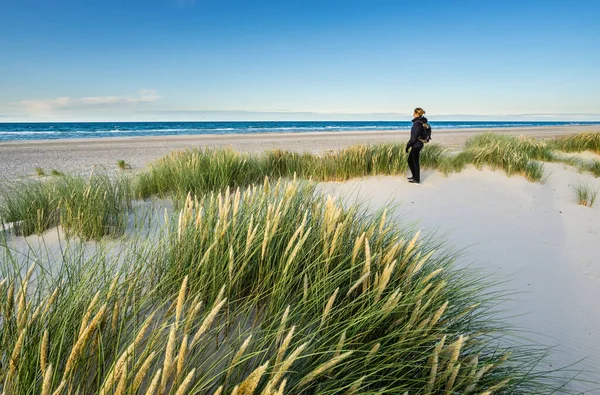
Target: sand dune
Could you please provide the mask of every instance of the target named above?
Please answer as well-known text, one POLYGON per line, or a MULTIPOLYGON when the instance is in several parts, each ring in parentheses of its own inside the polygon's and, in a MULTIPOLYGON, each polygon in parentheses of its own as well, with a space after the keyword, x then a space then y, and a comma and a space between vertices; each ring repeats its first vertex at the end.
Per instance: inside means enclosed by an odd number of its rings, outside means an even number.
MULTIPOLYGON (((324 190, 344 199, 364 201, 374 209, 398 203, 396 214, 401 222, 414 222, 425 232, 434 232, 444 236, 450 246, 465 249, 460 264, 473 264, 500 281, 507 280, 500 288, 514 292, 504 306, 511 322, 525 330, 527 339, 546 345, 555 346, 552 357, 554 367, 562 367, 580 361, 574 368, 589 371, 579 374, 578 379, 600 382, 600 247, 600 207, 588 208, 577 204, 572 187, 578 181, 586 181, 600 188, 600 180, 588 174, 581 174, 561 164, 545 164, 551 173, 545 184, 531 183, 520 177, 508 177, 500 172, 470 170, 447 177, 437 173, 425 173, 424 184, 417 186, 407 183, 405 179, 396 177, 377 177, 343 183, 324 183, 324 190)), ((580 391, 600 388, 600 384, 573 382, 570 388, 580 391)))

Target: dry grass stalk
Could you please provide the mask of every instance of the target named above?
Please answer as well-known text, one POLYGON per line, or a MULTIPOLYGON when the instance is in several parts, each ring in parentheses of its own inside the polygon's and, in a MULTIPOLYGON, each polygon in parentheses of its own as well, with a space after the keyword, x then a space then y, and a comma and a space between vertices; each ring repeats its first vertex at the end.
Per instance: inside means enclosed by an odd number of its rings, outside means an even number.
POLYGON ((278 366, 281 361, 282 361, 286 351, 290 344, 294 334, 296 326, 292 326, 290 330, 284 339, 281 345, 278 350, 275 363, 275 366, 278 366))
POLYGON ((309 227, 295 246, 287 260, 287 261, 283 270, 283 274, 281 275, 285 276, 290 268, 291 264, 306 241, 313 227, 309 227))
POLYGON ((397 289, 390 295, 382 307, 382 312, 384 312, 384 314, 387 314, 395 308, 398 303, 399 299, 401 298, 402 294, 399 289, 397 289))
POLYGON ((225 381, 229 377, 231 373, 241 358, 245 351, 249 345, 252 338, 252 334, 250 334, 242 344, 239 349, 234 356, 227 371, 225 381))
POLYGON ((185 323, 184 333, 187 334, 190 332, 191 328, 195 321, 195 318, 198 312, 202 309, 203 305, 202 301, 195 303, 194 307, 190 313, 188 315, 186 319, 186 325, 185 323))
POLYGON ((113 311, 111 323, 111 331, 114 332, 116 331, 118 324, 120 306, 120 302, 121 301, 117 300, 114 306, 113 311))
POLYGON ((153 311, 146 319, 138 331, 138 335, 137 333, 135 340, 134 338, 134 345, 136 346, 140 344, 140 343, 144 338, 149 328, 152 323, 152 320, 156 314, 157 311, 153 311))
POLYGON ((374 345, 368 353, 365 359, 365 362, 368 362, 377 352, 381 346, 381 343, 378 343, 374 345))
POLYGON ((232 282, 233 280, 233 275, 235 266, 234 265, 234 253, 232 245, 230 245, 229 248, 229 254, 228 267, 229 281, 232 282))
POLYGON ((303 304, 305 304, 308 298, 308 291, 309 287, 308 276, 305 274, 304 273, 303 280, 303 300, 302 298, 303 304))
POLYGON ((283 379, 281 383, 278 390, 277 391, 275 395, 284 395, 284 393, 285 387, 287 383, 287 379, 283 379))
POLYGON ((51 390, 52 380, 53 370, 52 365, 49 365, 48 367, 43 374, 43 380, 42 389, 40 395, 49 395, 51 394, 51 390))
POLYGON ((194 347, 196 344, 208 329, 216 317, 221 308, 226 302, 227 298, 225 298, 215 305, 206 317, 197 331, 193 338, 191 343, 191 347, 194 347))
POLYGON ((320 326, 321 328, 324 324, 332 308, 335 301, 337 295, 339 291, 339 287, 338 287, 331 296, 328 301, 323 312, 321 320, 320 326))
POLYGON ((297 359, 305 348, 309 345, 305 342, 294 350, 279 366, 275 366, 270 379, 265 389, 265 392, 269 392, 276 387, 279 381, 297 359))
POLYGON ((22 349, 24 341, 26 328, 23 328, 20 332, 12 352, 9 364, 10 376, 14 375, 17 369, 17 363, 19 359, 22 349))
POLYGON ((42 340, 40 347, 40 367, 43 375, 45 375, 48 364, 47 362, 48 358, 49 338, 49 334, 48 330, 45 330, 43 335, 42 340))
POLYGON ((431 322, 431 326, 434 326, 439 320, 447 308, 449 303, 447 300, 436 312, 432 318, 431 322))
POLYGON ((386 266, 383 271, 378 283, 377 289, 375 295, 375 302, 378 302, 386 288, 388 284, 396 264, 396 260, 386 266))
POLYGON ((353 269, 358 254, 363 244, 366 234, 363 232, 356 240, 354 245, 353 250, 351 261, 351 266, 353 269))
POLYGON ((5 311, 5 314, 6 320, 10 320, 11 317, 13 312, 14 304, 14 281, 10 283, 7 293, 7 303, 5 311))
POLYGON ((238 395, 239 393, 239 385, 235 386, 230 395, 238 395))
POLYGON ((158 386, 160 381, 162 370, 163 369, 159 368, 154 375, 152 380, 146 391, 145 395, 155 395, 157 394, 158 386))
POLYGON ((176 329, 175 325, 172 325, 170 330, 165 352, 163 367, 163 372, 160 385, 160 393, 164 393, 172 368, 176 336, 176 329))
MULTIPOLYGON (((371 262, 371 255, 369 243, 368 238, 365 238, 365 261, 362 273, 363 275, 370 272, 371 262)), ((362 284, 363 289, 363 293, 366 293, 370 285, 370 279, 368 276, 362 284)))
POLYGON ((183 280, 180 289, 177 300, 176 311, 175 326, 177 327, 178 326, 181 319, 182 314, 186 296, 187 285, 188 281, 188 276, 186 275, 183 280))
POLYGON ((345 329, 340 337, 340 338, 336 347, 336 351, 334 353, 334 357, 336 357, 340 355, 342 350, 345 343, 346 337, 346 331, 345 329))
POLYGON ((238 392, 241 395, 253 395, 255 390, 257 387, 269 364, 269 360, 265 363, 257 368, 240 384, 238 392))
POLYGON ((282 336, 285 330, 286 324, 289 314, 291 306, 289 305, 288 305, 285 310, 280 323, 277 334, 275 344, 279 344, 282 336))
POLYGON ((62 380, 58 387, 57 388, 53 393, 53 395, 62 395, 63 392, 67 384, 66 380, 62 380))
POLYGON ((108 302, 112 296, 116 288, 118 281, 119 277, 119 273, 117 273, 114 278, 111 284, 107 293, 106 299, 108 302))
POLYGON ((417 245, 417 241, 420 235, 421 230, 418 230, 408 244, 405 250, 406 257, 407 256, 411 255, 410 254, 416 246, 417 245))
POLYGON ((450 395, 454 393, 454 391, 453 391, 456 378, 460 369, 461 365, 462 364, 458 363, 453 368, 449 378, 446 384, 445 391, 445 395, 450 395))
POLYGON ((98 300, 100 292, 99 290, 94 296, 89 304, 85 314, 83 318, 82 319, 79 332, 79 336, 81 336, 83 332, 88 325, 88 322, 91 317, 93 313, 93 309, 98 300))
POLYGON ((351 395, 355 394, 359 391, 362 384, 366 377, 367 376, 362 376, 362 377, 355 381, 352 385, 344 394, 345 395, 351 395))
POLYGON ((370 275, 370 272, 366 272, 356 281, 348 291, 346 295, 346 297, 349 297, 353 291, 357 289, 370 275))
POLYGON ((140 386, 142 382, 149 370, 153 361, 157 354, 156 351, 152 351, 144 361, 138 370, 134 379, 131 390, 134 394, 140 386))
POLYGON ((120 374, 120 378, 114 393, 114 395, 124 395, 126 390, 127 378, 128 370, 126 364, 123 368, 123 370, 120 374))
POLYGON ((306 225, 307 217, 308 212, 305 212, 304 215, 301 225, 299 226, 298 227, 290 239, 287 245, 283 255, 286 256, 294 244, 299 235, 302 233, 305 226, 306 225))
POLYGON ((436 380, 439 361, 439 355, 445 343, 446 337, 445 334, 438 343, 434 349, 433 353, 430 359, 431 368, 428 381, 425 390, 425 395, 431 394, 436 380))
POLYGON ((84 330, 80 335, 77 341, 73 347, 67 361, 65 369, 63 376, 63 379, 66 379, 74 367, 74 365, 82 350, 92 333, 100 323, 106 312, 107 306, 105 303, 96 314, 88 326, 84 330))
POLYGON ((195 368, 190 371, 181 384, 177 390, 175 394, 176 395, 183 395, 187 394, 187 390, 192 381, 193 377, 195 373, 195 368))
POLYGON ((183 339, 181 343, 177 359, 177 362, 176 377, 180 377, 183 371, 188 345, 188 338, 189 338, 188 334, 185 334, 183 339))
POLYGON ((354 351, 349 351, 336 357, 321 365, 315 369, 303 378, 298 385, 299 388, 303 387, 307 385, 324 372, 328 371, 334 367, 342 361, 352 355, 354 351))
POLYGON ((57 287, 52 294, 48 300, 48 301, 42 313, 42 316, 45 316, 51 307, 54 303, 58 295, 60 289, 61 288, 57 287))
POLYGON ((99 392, 100 395, 108 394, 114 384, 118 379, 127 374, 127 364, 133 353, 134 348, 134 344, 132 342, 127 348, 121 355, 117 360, 114 365, 106 376, 105 382, 103 384, 99 392))
POLYGON ((212 394, 215 395, 222 395, 224 386, 222 385, 217 388, 217 390, 212 394))

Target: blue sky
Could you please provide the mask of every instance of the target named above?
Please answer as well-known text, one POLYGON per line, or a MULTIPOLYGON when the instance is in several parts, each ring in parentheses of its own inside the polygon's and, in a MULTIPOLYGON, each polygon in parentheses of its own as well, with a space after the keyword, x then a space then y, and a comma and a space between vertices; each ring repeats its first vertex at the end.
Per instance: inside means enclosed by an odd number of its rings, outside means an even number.
POLYGON ((205 120, 397 119, 408 116, 414 106, 424 107, 434 119, 495 119, 600 120, 600 2, 596 0, 523 0, 519 1, 443 0, 432 1, 339 0, 143 0, 0 0, 0 121, 205 120))

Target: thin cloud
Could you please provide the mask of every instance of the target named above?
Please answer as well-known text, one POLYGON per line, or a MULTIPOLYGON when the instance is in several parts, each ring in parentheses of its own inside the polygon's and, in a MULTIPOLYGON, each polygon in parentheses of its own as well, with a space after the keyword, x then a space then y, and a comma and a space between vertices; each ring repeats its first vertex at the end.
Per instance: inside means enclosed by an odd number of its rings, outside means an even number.
POLYGON ((27 100, 14 103, 25 108, 31 113, 37 114, 42 113, 50 113, 59 110, 63 110, 87 108, 110 107, 118 105, 129 105, 156 102, 160 97, 156 90, 147 89, 139 91, 137 95, 127 96, 103 96, 76 98, 62 97, 38 100, 27 100))

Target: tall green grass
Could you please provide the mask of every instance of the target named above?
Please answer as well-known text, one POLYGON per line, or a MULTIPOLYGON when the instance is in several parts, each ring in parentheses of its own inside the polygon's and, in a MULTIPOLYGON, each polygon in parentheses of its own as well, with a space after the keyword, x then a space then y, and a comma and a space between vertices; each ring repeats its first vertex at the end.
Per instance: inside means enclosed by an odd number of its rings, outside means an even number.
POLYGON ((122 233, 132 194, 130 181, 125 178, 112 179, 104 174, 93 173, 88 177, 66 175, 48 180, 8 181, 1 183, 0 216, 5 223, 14 223, 15 229, 20 235, 40 234, 49 228, 61 224, 68 234, 77 235, 85 239, 98 239, 106 235, 114 236, 122 233))
POLYGON ((317 196, 313 186, 297 182, 271 184, 267 182, 262 186, 196 198, 189 196, 175 215, 169 215, 164 235, 145 244, 125 244, 120 257, 99 250, 95 255, 67 253, 61 269, 33 266, 28 274, 21 274, 34 261, 21 261, 5 247, 1 261, 0 308, 2 315, 0 338, 0 390, 13 394, 40 393, 226 393, 338 394, 343 393, 503 393, 517 394, 550 393, 557 383, 550 374, 535 370, 541 356, 538 350, 514 343, 502 322, 496 321, 492 311, 499 295, 486 291, 487 285, 479 276, 453 268, 454 256, 435 243, 389 221, 387 212, 369 215, 357 206, 346 207, 331 198, 317 196))
POLYGON ((531 181, 541 181, 544 176, 543 164, 538 161, 554 161, 555 157, 545 141, 538 141, 528 138, 499 135, 488 133, 471 138, 466 143, 464 152, 468 155, 470 163, 480 168, 484 166, 487 166, 493 169, 502 169, 509 175, 517 174, 522 175, 531 181))
POLYGON ((595 133, 589 132, 587 133, 582 133, 570 136, 560 137, 551 142, 553 148, 561 151, 570 152, 576 152, 591 151, 600 154, 600 133, 595 133))
MULTIPOLYGON (((164 196, 169 194, 180 198, 188 193, 201 194, 223 187, 242 187, 260 181, 265 175, 273 179, 293 176, 320 181, 343 181, 352 178, 377 175, 397 175, 407 171, 407 156, 404 150, 404 144, 382 144, 372 146, 358 145, 320 155, 276 150, 256 155, 239 153, 229 149, 190 150, 171 154, 154 163, 138 177, 135 188, 137 197, 146 197, 157 194, 164 196)), ((521 175, 532 181, 543 181, 545 176, 543 162, 566 161, 557 154, 557 150, 561 145, 552 141, 487 133, 469 139, 461 152, 450 152, 436 144, 427 145, 422 151, 421 164, 424 169, 438 170, 446 174, 462 171, 468 165, 504 170, 508 175, 521 175)), ((595 171, 592 166, 585 170, 595 171)), ((596 137, 587 137, 591 142, 596 137)))
POLYGON ((581 205, 592 208, 596 202, 598 194, 600 189, 595 187, 590 184, 584 183, 580 183, 574 186, 574 190, 578 200, 578 204, 581 205))
POLYGON ((7 182, 3 183, 0 187, 0 221, 7 223, 13 223, 15 234, 27 236, 34 233, 40 234, 50 227, 55 226, 58 222, 59 215, 58 210, 58 198, 51 183, 38 180, 21 180, 23 181, 7 182))

